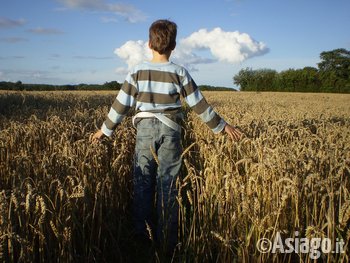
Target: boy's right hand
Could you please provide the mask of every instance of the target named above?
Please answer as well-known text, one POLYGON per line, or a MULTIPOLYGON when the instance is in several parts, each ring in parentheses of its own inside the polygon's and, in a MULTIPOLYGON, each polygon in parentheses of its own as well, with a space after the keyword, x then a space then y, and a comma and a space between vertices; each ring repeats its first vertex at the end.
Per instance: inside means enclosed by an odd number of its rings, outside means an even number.
POLYGON ((98 130, 90 139, 90 141, 94 144, 96 144, 105 136, 101 130, 98 130))
POLYGON ((224 129, 225 132, 230 136, 233 141, 239 141, 242 137, 243 135, 241 131, 237 128, 228 124, 227 123, 224 129))

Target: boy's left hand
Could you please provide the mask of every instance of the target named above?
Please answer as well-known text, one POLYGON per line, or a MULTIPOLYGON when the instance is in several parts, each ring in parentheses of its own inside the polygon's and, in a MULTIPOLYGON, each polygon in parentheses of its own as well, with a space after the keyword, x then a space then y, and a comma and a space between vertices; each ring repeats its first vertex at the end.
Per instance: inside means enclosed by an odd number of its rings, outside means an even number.
POLYGON ((94 144, 98 143, 101 139, 105 136, 101 130, 98 130, 90 139, 90 141, 94 144))
POLYGON ((230 136, 233 141, 239 141, 242 137, 243 135, 241 131, 237 128, 228 124, 227 123, 224 129, 225 132, 230 136))

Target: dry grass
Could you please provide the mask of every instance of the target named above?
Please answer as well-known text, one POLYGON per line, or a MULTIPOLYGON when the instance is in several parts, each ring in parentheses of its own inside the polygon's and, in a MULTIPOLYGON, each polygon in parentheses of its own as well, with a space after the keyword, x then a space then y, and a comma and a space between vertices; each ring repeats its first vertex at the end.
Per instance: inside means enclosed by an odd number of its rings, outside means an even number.
MULTIPOLYGON (((330 262, 349 262, 350 186, 350 96, 330 94, 247 93, 206 92, 207 98, 226 119, 240 126, 247 136, 241 142, 233 143, 224 135, 214 136, 192 111, 187 114, 186 131, 184 138, 184 175, 179 182, 180 224, 179 230, 180 242, 177 260, 181 262, 312 262, 308 254, 262 254, 256 250, 256 242, 263 237, 271 239, 278 231, 292 237, 296 230, 304 237, 328 237, 334 242, 341 237, 345 242, 346 254, 322 254, 322 260, 330 262)), ((0 261, 9 262, 139 262, 138 246, 133 239, 130 222, 130 213, 132 162, 134 143, 134 133, 129 117, 124 121, 112 139, 107 139, 100 145, 94 146, 89 143, 89 137, 102 122, 115 95, 111 93, 82 92, 20 93, 0 92, 0 261)), ((154 261, 161 261, 161 253, 155 252, 154 261)))

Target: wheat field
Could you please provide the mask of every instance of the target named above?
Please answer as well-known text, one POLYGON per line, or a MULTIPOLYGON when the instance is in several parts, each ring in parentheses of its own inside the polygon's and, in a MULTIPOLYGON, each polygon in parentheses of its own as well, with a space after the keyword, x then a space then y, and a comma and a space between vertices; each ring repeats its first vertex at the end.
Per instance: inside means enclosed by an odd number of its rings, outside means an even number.
POLYGON ((344 240, 344 253, 321 253, 319 260, 323 262, 348 262, 350 258, 349 245, 350 229, 350 95, 328 94, 218 92, 205 92, 206 98, 225 119, 240 127, 246 135, 240 142, 233 142, 223 134, 215 135, 204 125, 194 113, 185 108, 186 118, 183 140, 183 174, 177 183, 179 190, 178 200, 180 207, 179 243, 177 252, 170 258, 163 255, 162 247, 156 247, 147 252, 133 239, 130 209, 132 198, 132 168, 135 139, 135 131, 130 121, 131 115, 124 120, 111 139, 104 139, 100 145, 93 145, 88 141, 91 135, 102 123, 116 94, 111 92, 0 92, 0 262, 246 262, 315 262, 308 253, 297 252, 287 253, 260 252, 257 245, 261 237, 272 240, 277 233, 282 233, 284 237, 295 237, 296 230, 302 238, 330 238, 333 247, 338 240, 344 240))

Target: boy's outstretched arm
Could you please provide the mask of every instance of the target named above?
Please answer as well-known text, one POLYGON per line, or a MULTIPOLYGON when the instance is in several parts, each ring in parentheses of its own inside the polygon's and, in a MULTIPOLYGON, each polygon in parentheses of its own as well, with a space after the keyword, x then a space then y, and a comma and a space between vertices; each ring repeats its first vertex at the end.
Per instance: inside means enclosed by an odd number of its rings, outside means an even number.
POLYGON ((224 130, 231 138, 234 141, 239 141, 242 137, 243 135, 241 131, 237 128, 228 124, 226 124, 224 130))
POLYGON ((90 141, 95 144, 99 142, 99 140, 106 136, 111 136, 116 127, 120 124, 123 119, 129 111, 136 103, 136 99, 135 99, 137 92, 134 81, 130 73, 129 73, 126 78, 116 98, 111 107, 106 119, 99 130, 91 137, 90 136, 90 141))
POLYGON ((233 126, 229 124, 215 112, 213 108, 208 103, 198 87, 189 74, 187 72, 183 79, 183 84, 182 95, 186 102, 195 113, 200 117, 203 122, 207 124, 212 131, 217 134, 224 131, 230 136, 232 140, 237 141, 242 137, 242 132, 238 128, 233 126))

